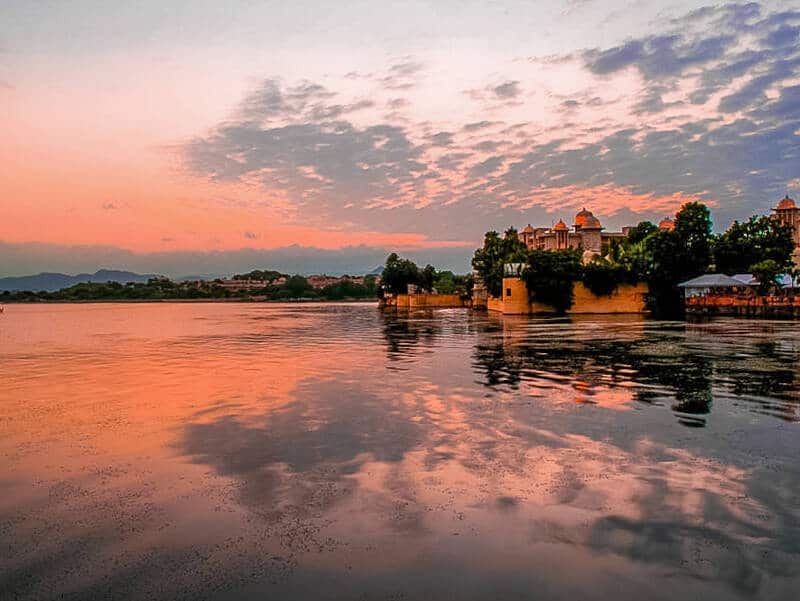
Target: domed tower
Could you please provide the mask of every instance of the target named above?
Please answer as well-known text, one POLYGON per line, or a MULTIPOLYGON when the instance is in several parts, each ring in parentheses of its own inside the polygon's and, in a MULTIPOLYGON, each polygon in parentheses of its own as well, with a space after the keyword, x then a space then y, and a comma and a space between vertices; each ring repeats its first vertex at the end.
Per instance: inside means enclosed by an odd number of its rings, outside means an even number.
POLYGON ((524 243, 528 249, 533 248, 535 240, 535 230, 529 223, 519 234, 520 241, 524 243))
POLYGON ((793 229, 793 238, 795 245, 794 261, 796 266, 800 266, 800 210, 793 199, 786 195, 777 205, 774 210, 774 217, 783 223, 789 224, 793 229))
POLYGON ((556 236, 556 249, 560 250, 568 248, 569 244, 568 243, 569 228, 562 220, 558 220, 560 221, 554 226, 553 230, 556 236))
POLYGON ((601 253, 602 243, 602 238, 601 234, 602 228, 600 221, 593 214, 589 213, 582 221, 582 226, 578 231, 581 236, 581 244, 584 250, 588 250, 597 253, 601 253))
POLYGON ((576 214, 575 218, 574 227, 576 231, 580 231, 584 226, 585 223, 588 218, 594 218, 593 213, 589 211, 584 207, 580 212, 576 214))

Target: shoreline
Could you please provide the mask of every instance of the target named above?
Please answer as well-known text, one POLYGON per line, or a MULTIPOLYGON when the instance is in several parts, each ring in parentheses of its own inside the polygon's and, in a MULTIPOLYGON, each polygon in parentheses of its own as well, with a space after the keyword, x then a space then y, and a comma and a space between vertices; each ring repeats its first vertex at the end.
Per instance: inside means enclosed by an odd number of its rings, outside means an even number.
POLYGON ((98 299, 76 300, 66 300, 0 301, 0 306, 23 305, 85 304, 146 304, 169 303, 192 304, 200 303, 219 304, 223 303, 270 304, 280 303, 289 304, 304 304, 317 303, 332 304, 351 303, 378 304, 380 299, 339 299, 335 300, 319 299, 261 299, 257 300, 235 298, 237 299, 98 299))

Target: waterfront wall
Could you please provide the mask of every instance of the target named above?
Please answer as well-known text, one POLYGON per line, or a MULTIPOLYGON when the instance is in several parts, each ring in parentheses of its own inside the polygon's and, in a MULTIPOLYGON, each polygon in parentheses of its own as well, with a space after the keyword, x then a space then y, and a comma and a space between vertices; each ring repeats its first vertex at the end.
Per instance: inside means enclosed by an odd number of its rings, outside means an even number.
MULTIPOLYGON (((648 312, 646 306, 647 284, 641 283, 635 286, 627 285, 619 286, 616 291, 609 296, 597 296, 590 291, 580 282, 575 282, 574 287, 574 302, 567 314, 643 314, 648 312)), ((518 315, 544 313, 554 313, 554 309, 547 305, 529 302, 528 288, 520 278, 513 277, 503 279, 503 297, 489 297, 487 304, 487 309, 509 315, 518 315)))
POLYGON ((498 297, 489 296, 487 299, 485 308, 490 311, 503 313, 503 299, 498 297))
POLYGON ((583 314, 600 313, 604 314, 627 313, 647 313, 646 302, 646 297, 649 291, 646 283, 640 283, 634 286, 630 285, 619 286, 610 296, 597 296, 590 292, 582 283, 578 282, 574 287, 574 295, 575 301, 569 313, 574 314, 583 314))
POLYGON ((687 315, 703 317, 724 316, 759 318, 800 319, 800 297, 788 296, 702 296, 687 298, 685 307, 687 315))
POLYGON ((460 294, 430 294, 422 293, 420 294, 401 294, 386 296, 381 302, 380 307, 390 309, 442 308, 459 308, 471 306, 471 301, 462 299, 460 294))
POLYGON ((476 279, 473 289, 471 306, 475 309, 487 309, 489 298, 488 290, 479 279, 476 279))

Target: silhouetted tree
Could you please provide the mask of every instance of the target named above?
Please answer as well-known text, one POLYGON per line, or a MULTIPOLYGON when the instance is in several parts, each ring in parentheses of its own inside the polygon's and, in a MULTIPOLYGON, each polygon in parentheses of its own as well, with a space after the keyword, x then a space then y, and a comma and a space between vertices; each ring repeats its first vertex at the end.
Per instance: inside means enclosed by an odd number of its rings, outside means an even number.
POLYGON ((395 294, 406 293, 408 289, 408 284, 417 284, 420 277, 419 270, 416 264, 409 260, 400 258, 396 253, 391 253, 387 258, 382 277, 382 281, 389 291, 395 294))

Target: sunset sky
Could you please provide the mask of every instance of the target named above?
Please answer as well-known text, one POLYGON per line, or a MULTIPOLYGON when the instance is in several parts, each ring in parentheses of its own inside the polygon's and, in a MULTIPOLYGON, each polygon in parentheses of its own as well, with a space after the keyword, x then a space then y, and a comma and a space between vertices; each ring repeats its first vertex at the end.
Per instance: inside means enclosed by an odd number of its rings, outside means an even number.
POLYGON ((463 272, 486 230, 568 221, 586 205, 609 230, 670 215, 685 201, 700 200, 711 206, 717 230, 754 213, 766 213, 785 195, 800 197, 800 0, 714 5, 688 1, 548 0, 259 1, 175 0, 3 0, 0 9, 0 275, 116 268, 179 275, 225 273, 259 267, 311 272, 371 270, 391 250, 463 272))

